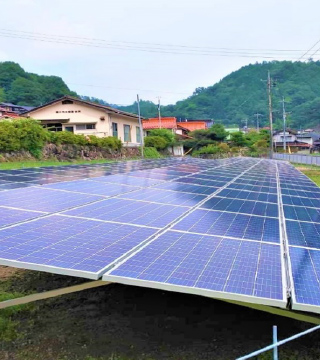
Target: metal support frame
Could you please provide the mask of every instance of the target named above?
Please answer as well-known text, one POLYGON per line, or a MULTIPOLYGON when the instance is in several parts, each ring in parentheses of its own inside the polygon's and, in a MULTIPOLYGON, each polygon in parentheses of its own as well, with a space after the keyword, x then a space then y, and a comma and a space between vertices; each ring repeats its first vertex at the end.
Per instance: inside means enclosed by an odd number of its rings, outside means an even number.
POLYGON ((63 295, 82 291, 83 290, 104 286, 111 284, 111 282, 101 281, 92 281, 81 284, 49 291, 33 294, 18 298, 16 298, 0 302, 0 309, 2 309, 13 306, 21 305, 37 301, 55 297, 63 295))
POLYGON ((320 324, 320 317, 314 314, 310 313, 303 313, 298 311, 294 311, 270 306, 251 303, 247 303, 238 301, 231 300, 219 299, 220 300, 237 305, 238 305, 265 312, 279 316, 281 316, 289 318, 300 321, 318 325, 320 324))
MULTIPOLYGON (((2 309, 13 306, 21 305, 37 301, 55 297, 67 294, 78 292, 89 289, 109 285, 113 283, 107 281, 98 280, 94 281, 86 282, 85 283, 68 287, 61 288, 40 293, 33 294, 18 298, 7 300, 0 303, 0 309, 2 309)), ((303 313, 296 311, 291 311, 286 309, 270 306, 257 304, 225 299, 219 299, 220 300, 229 303, 250 308, 256 310, 262 311, 276 315, 290 318, 296 320, 319 325, 320 323, 320 316, 315 315, 313 314, 303 313)))
MULTIPOLYGON (((236 359, 239 360, 244 360, 249 359, 255 357, 260 354, 274 349, 286 343, 299 338, 301 337, 317 330, 320 330, 320 325, 317 326, 312 328, 292 336, 288 338, 277 342, 270 345, 245 356, 236 359)), ((279 358, 273 358, 277 360, 279 358)))

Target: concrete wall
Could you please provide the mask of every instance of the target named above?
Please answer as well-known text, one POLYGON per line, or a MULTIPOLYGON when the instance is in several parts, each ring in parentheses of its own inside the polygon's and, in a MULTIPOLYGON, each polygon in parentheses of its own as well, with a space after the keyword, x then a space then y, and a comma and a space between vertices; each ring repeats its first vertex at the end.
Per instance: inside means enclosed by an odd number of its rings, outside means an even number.
POLYGON ((319 165, 320 167, 320 156, 303 155, 297 154, 288 154, 274 153, 273 156, 274 159, 290 161, 291 162, 306 164, 310 164, 319 165))

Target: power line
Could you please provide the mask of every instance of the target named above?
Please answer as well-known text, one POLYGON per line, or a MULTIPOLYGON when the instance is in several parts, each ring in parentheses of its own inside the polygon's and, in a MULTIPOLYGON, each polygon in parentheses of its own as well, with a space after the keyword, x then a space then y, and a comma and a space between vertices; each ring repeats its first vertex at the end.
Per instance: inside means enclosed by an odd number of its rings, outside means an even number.
MULTIPOLYGON (((316 45, 320 43, 320 39, 309 49, 299 58, 298 57, 298 62, 300 60, 312 50, 316 45)), ((316 53, 318 51, 317 49, 316 53)))
POLYGON ((180 45, 175 44, 153 43, 138 42, 120 41, 109 40, 94 38, 80 37, 60 35, 47 34, 43 33, 26 31, 5 29, 0 29, 0 31, 8 32, 13 33, 31 34, 32 36, 37 35, 53 37, 64 39, 74 39, 94 41, 98 42, 111 43, 119 43, 140 45, 155 46, 173 47, 178 48, 196 49, 209 50, 213 50, 218 51, 216 50, 235 51, 261 51, 266 52, 264 51, 270 52, 268 51, 275 52, 300 52, 305 50, 297 49, 262 49, 254 48, 256 49, 250 48, 229 48, 221 47, 223 48, 207 47, 200 46, 180 45))
MULTIPOLYGON (((281 56, 270 53, 263 53, 261 54, 229 49, 227 50, 218 49, 214 50, 209 49, 205 50, 197 50, 193 48, 189 48, 182 50, 177 48, 172 50, 164 47, 155 47, 137 46, 109 43, 105 40, 99 40, 98 42, 92 39, 79 38, 81 40, 73 40, 69 37, 58 36, 54 35, 38 35, 34 33, 32 34, 23 34, 11 31, 4 30, 0 30, 0 37, 5 37, 18 39, 29 40, 51 43, 83 46, 100 48, 121 50, 140 51, 154 53, 158 53, 182 55, 220 56, 230 57, 263 58, 273 59, 278 58, 288 58, 282 53, 281 56)), ((288 56, 294 55, 293 53, 288 56)))
POLYGON ((105 88, 122 90, 129 91, 142 91, 146 92, 165 93, 172 94, 187 95, 191 96, 190 95, 189 93, 173 92, 163 91, 159 90, 143 89, 131 88, 113 87, 101 85, 82 84, 74 83, 67 82, 68 85, 84 86, 93 87, 105 88))

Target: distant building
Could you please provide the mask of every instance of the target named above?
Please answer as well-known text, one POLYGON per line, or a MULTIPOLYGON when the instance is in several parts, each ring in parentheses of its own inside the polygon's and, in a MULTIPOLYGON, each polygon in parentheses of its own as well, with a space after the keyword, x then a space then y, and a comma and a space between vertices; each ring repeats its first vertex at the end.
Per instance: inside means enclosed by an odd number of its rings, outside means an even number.
POLYGON ((10 111, 9 111, 5 108, 0 106, 0 119, 7 119, 18 118, 19 116, 20 115, 14 112, 10 111))
POLYGON ((214 120, 212 119, 184 119, 186 120, 177 119, 177 123, 184 123, 189 122, 187 123, 198 122, 204 122, 206 126, 206 128, 209 128, 214 125, 214 120))
POLYGON ((125 112, 111 107, 93 103, 69 96, 68 95, 23 113, 23 116, 30 117, 39 120, 43 126, 52 131, 69 131, 76 134, 89 135, 95 135, 99 137, 113 136, 121 140, 125 146, 136 146, 140 144, 140 129, 137 115, 125 112))
POLYGON ((231 134, 237 132, 241 131, 240 130, 240 128, 238 127, 236 128, 225 128, 225 131, 229 133, 226 139, 226 140, 230 140, 231 138, 231 134))
POLYGON ((20 114, 33 109, 33 107, 18 105, 12 104, 10 103, 0 102, 0 108, 9 113, 11 113, 20 114))
POLYGON ((174 133, 184 138, 189 138, 188 133, 195 130, 206 129, 207 127, 206 122, 201 120, 197 121, 188 121, 178 122, 175 117, 164 117, 160 118, 154 118, 144 119, 142 123, 143 123, 143 128, 146 134, 151 130, 156 129, 163 128, 171 130, 174 133))
POLYGON ((287 147, 297 147, 303 149, 308 149, 312 147, 312 145, 307 142, 303 141, 305 139, 303 138, 299 138, 299 136, 295 131, 288 129, 285 130, 287 131, 275 131, 273 134, 273 144, 276 149, 278 147, 283 149, 285 141, 287 147))

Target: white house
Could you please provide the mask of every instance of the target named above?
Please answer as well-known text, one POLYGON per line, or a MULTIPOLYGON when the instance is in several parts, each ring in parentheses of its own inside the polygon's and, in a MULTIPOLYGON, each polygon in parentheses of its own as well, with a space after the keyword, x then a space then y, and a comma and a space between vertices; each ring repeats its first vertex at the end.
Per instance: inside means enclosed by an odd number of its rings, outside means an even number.
POLYGON ((20 115, 40 120, 42 125, 53 131, 69 131, 76 134, 91 135, 95 135, 99 137, 113 136, 120 139, 125 146, 136 146, 140 145, 140 129, 137 115, 129 113, 110 107, 86 101, 76 98, 68 96, 63 97, 33 109, 20 115))

